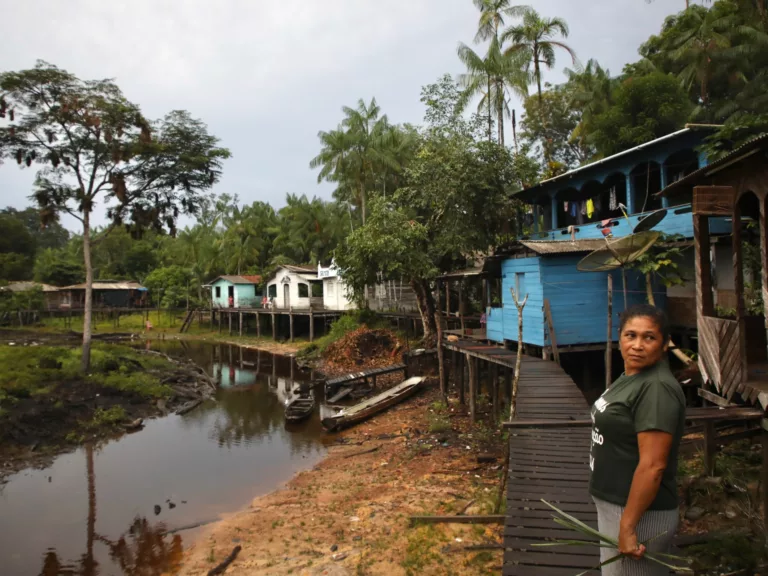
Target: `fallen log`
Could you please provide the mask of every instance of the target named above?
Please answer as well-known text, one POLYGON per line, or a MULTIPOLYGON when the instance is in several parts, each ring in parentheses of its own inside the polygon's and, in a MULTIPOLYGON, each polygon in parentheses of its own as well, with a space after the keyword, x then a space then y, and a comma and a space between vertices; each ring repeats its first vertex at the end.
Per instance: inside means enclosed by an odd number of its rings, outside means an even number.
POLYGON ((182 416, 190 412, 201 404, 203 403, 203 399, 198 399, 188 403, 184 405, 176 411, 176 415, 182 416))
POLYGON ((362 451, 347 455, 344 456, 345 459, 367 454, 372 453, 378 451, 380 447, 378 446, 377 446, 370 449, 362 451))
POLYGON ((412 527, 419 524, 438 524, 442 523, 477 524, 503 524, 506 517, 503 515, 456 515, 452 516, 410 516, 410 524, 412 527))
POLYGON ((209 571, 207 576, 218 576, 224 573, 228 567, 236 558, 242 548, 240 545, 236 545, 227 558, 226 557, 224 561, 209 571))

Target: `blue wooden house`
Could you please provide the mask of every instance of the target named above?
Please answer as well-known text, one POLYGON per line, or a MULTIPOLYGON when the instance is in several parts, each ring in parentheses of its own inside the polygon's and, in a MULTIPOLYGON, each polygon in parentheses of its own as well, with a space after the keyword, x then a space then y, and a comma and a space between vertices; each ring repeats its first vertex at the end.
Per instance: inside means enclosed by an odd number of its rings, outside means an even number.
MULTIPOLYGON (((589 348, 605 345, 607 334, 607 276, 613 274, 613 339, 618 339, 618 315, 625 308, 621 272, 579 272, 575 266, 589 252, 605 247, 605 236, 617 238, 629 235, 638 223, 658 210, 665 210, 665 218, 652 229, 685 241, 694 238, 691 198, 676 196, 677 205, 670 205, 668 198, 658 193, 668 185, 707 165, 707 158, 697 150, 712 128, 689 125, 684 129, 626 151, 570 171, 517 193, 515 197, 529 205, 529 235, 522 237, 501 264, 501 306, 487 310, 487 338, 496 342, 518 341, 517 311, 509 288, 515 288, 521 299, 528 294, 524 315, 523 343, 544 348, 551 346, 544 311, 544 301, 548 300, 558 346, 589 348)), ((667 289, 659 283, 652 288, 657 305, 668 308, 672 325, 692 329, 696 326, 693 249, 679 265, 686 282, 683 286, 667 289)), ((627 305, 646 301, 646 281, 637 274, 627 273, 627 305)), ((720 218, 711 220, 710 231, 713 235, 731 235, 731 220, 720 218)), ((723 266, 720 282, 725 293, 733 283, 732 266, 723 266)), ((720 255, 724 262, 729 253, 720 255)))

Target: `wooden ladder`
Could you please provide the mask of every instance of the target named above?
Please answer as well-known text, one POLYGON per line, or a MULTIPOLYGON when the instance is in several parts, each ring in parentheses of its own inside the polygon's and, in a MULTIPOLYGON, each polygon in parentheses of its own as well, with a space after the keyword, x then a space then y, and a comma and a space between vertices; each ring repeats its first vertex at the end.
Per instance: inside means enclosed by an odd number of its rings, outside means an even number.
POLYGON ((183 321, 180 329, 180 333, 183 333, 187 331, 192 322, 194 315, 197 311, 197 309, 190 309, 187 313, 183 321))

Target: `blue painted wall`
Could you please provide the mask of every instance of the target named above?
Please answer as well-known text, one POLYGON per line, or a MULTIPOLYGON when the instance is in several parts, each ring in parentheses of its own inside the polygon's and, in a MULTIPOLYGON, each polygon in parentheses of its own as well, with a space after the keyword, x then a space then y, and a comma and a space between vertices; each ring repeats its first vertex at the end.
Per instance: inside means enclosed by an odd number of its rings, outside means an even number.
POLYGON ((234 286, 234 307, 251 308, 260 307, 262 295, 257 285, 251 284, 236 284, 224 279, 220 279, 211 284, 211 291, 213 306, 225 308, 229 306, 228 302, 229 286, 234 286), (220 287, 220 296, 216 297, 216 288, 220 287))
MULTIPOLYGON (((583 258, 583 254, 507 259, 502 265, 502 308, 492 308, 488 318, 487 331, 488 339, 502 343, 507 340, 516 342, 518 333, 517 312, 509 290, 522 280, 522 298, 528 293, 528 300, 523 315, 523 343, 539 346, 550 346, 549 338, 545 337, 543 303, 545 298, 549 300, 558 346, 592 344, 605 342, 607 325, 607 278, 610 273, 613 277, 614 288, 613 307, 613 340, 618 341, 618 318, 624 307, 622 276, 620 271, 591 273, 577 271, 576 265, 583 258)), ((627 272, 627 304, 631 305, 646 302, 644 279, 638 273, 627 272)), ((666 291, 663 286, 654 286, 654 294, 657 305, 664 308, 666 304, 666 291)))

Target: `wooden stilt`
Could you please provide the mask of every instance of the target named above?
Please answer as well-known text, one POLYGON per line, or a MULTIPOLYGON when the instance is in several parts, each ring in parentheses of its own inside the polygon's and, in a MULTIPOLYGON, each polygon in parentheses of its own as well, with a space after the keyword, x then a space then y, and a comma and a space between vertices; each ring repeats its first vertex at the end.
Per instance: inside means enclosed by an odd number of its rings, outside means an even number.
POLYGON ((290 342, 294 343, 294 316, 292 310, 292 306, 289 310, 289 332, 290 342))
POLYGON ((458 367, 458 384, 459 404, 463 406, 465 405, 465 376, 466 356, 462 354, 459 354, 458 367))
POLYGON ((272 332, 273 340, 277 340, 276 320, 276 316, 274 310, 273 310, 271 315, 272 325, 272 332))
POLYGON ((243 334, 243 313, 241 312, 239 312, 239 336, 242 336, 243 334))
POLYGON ((471 356, 467 355, 469 379, 469 395, 470 419, 473 424, 476 422, 476 398, 478 383, 477 364, 477 360, 471 356))
POLYGON ((705 449, 704 460, 705 473, 709 476, 713 476, 715 469, 716 441, 716 433, 713 421, 706 421, 704 425, 705 449))
POLYGON ((444 401, 447 400, 447 371, 445 365, 445 353, 444 348, 442 323, 439 312, 436 310, 434 315, 437 328, 437 351, 438 357, 439 377, 441 394, 444 401))
POLYGON ((222 324, 221 311, 219 311, 217 315, 218 317, 218 322, 219 332, 221 335, 222 331, 222 324))
POLYGON ((260 318, 260 314, 257 310, 256 315, 256 325, 257 337, 261 338, 261 331, 260 318))
POLYGON ((310 305, 309 312, 309 332, 310 332, 309 336, 310 342, 314 342, 314 319, 313 310, 311 306, 310 305))
POLYGON ((498 378, 498 365, 494 363, 490 367, 490 382, 492 405, 492 420, 496 422, 499 412, 499 401, 498 378))
POLYGON ((764 522, 768 520, 768 419, 764 419, 761 421, 762 431, 761 435, 762 453, 761 486, 762 491, 763 517, 764 522))
POLYGON ((504 367, 504 387, 505 399, 508 403, 511 399, 512 391, 512 370, 508 367, 504 367))

